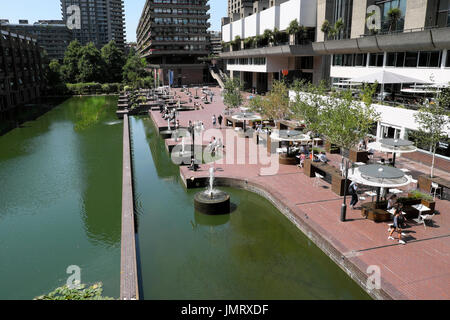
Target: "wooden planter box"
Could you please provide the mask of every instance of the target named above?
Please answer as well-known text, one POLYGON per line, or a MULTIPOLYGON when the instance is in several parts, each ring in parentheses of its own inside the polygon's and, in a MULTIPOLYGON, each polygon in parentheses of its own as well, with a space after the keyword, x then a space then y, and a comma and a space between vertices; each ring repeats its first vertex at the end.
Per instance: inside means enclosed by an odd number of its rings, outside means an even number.
POLYGON ((358 151, 354 149, 351 149, 349 153, 349 160, 355 163, 356 162, 360 162, 367 163, 368 161, 369 160, 367 151, 358 151))
POLYGON ((340 148, 337 146, 327 141, 326 143, 325 141, 325 150, 327 153, 334 154, 340 154, 340 148))

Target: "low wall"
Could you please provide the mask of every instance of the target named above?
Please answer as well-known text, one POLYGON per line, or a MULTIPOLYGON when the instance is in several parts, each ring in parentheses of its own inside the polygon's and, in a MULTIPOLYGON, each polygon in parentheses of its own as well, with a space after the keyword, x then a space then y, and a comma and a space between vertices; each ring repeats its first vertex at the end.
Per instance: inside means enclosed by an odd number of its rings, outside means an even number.
POLYGON ((123 159, 122 214, 121 249, 121 267, 120 290, 120 300, 135 300, 139 299, 137 263, 136 249, 134 207, 132 176, 131 149, 131 145, 128 114, 124 114, 123 135, 123 159))

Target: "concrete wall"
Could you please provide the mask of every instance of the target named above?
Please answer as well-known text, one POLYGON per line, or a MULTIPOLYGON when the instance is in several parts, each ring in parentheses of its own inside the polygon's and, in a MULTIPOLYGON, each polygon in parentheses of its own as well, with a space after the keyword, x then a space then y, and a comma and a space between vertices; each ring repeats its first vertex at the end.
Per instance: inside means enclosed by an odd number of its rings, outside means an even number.
POLYGON ((232 40, 231 35, 232 37, 232 29, 231 24, 227 24, 227 25, 222 26, 222 41, 226 42, 230 42, 232 40))
POLYGON ((358 1, 353 1, 352 24, 351 33, 351 38, 357 38, 365 33, 365 29, 367 12, 367 0, 356 0, 358 1))
POLYGON ((279 11, 280 7, 276 6, 274 6, 270 8, 263 11, 259 13, 260 17, 260 24, 259 33, 262 34, 264 33, 264 30, 268 29, 272 30, 275 28, 280 28, 280 18, 279 11))
POLYGON ((244 19, 244 36, 245 38, 249 37, 253 37, 259 35, 260 23, 260 15, 258 14, 254 14, 244 19))
POLYGON ((231 39, 234 40, 238 35, 242 40, 244 37, 244 28, 243 19, 240 19, 240 20, 232 22, 231 34, 232 33, 231 39))
POLYGON ((404 29, 407 30, 407 29, 422 28, 425 26, 427 4, 428 0, 408 0, 407 3, 405 18, 405 22, 404 29))
POLYGON ((320 30, 323 23, 326 18, 326 6, 327 0, 317 0, 317 23, 316 42, 320 42, 324 41, 324 33, 320 30))

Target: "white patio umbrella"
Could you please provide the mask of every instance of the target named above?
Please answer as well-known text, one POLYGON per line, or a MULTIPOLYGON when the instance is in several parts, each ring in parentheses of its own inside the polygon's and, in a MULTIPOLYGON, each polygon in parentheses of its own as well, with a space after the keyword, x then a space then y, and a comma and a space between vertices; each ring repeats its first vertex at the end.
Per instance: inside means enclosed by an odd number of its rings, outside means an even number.
POLYGON ((380 152, 389 153, 393 153, 393 166, 395 166, 395 158, 397 153, 411 153, 417 151, 417 147, 411 141, 400 139, 380 139, 379 141, 370 143, 367 145, 368 149, 372 149, 380 152))
POLYGON ((245 133, 246 129, 246 121, 252 121, 259 120, 263 119, 258 115, 252 112, 240 112, 242 113, 238 113, 232 116, 232 119, 243 122, 243 130, 245 133))
MULTIPOLYGON (((307 142, 311 141, 311 137, 308 135, 302 133, 302 132, 295 130, 276 130, 271 133, 270 139, 282 142, 282 141, 291 142, 307 142)), ((287 149, 287 153, 289 156, 290 147, 289 145, 287 149)))
POLYGON ((354 182, 360 184, 377 188, 377 203, 379 202, 380 192, 380 188, 396 188, 405 186, 409 185, 412 181, 412 177, 407 175, 402 171, 396 168, 384 165, 373 164, 352 168, 349 172, 349 179, 354 182))
POLYGON ((374 73, 353 78, 350 79, 351 82, 360 82, 373 83, 377 82, 382 85, 381 92, 384 92, 384 84, 412 83, 430 83, 429 81, 425 81, 420 79, 410 77, 399 74, 394 73, 383 69, 383 70, 374 73))

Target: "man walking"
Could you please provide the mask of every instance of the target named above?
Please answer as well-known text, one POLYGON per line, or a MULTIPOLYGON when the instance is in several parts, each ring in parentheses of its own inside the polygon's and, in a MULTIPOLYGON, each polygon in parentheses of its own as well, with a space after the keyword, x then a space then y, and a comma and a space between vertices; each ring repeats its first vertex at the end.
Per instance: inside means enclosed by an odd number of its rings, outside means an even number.
POLYGON ((350 203, 350 205, 354 211, 355 207, 354 207, 358 201, 357 188, 357 186, 355 182, 352 182, 349 187, 349 190, 352 197, 352 199, 350 203))
POLYGON ((221 127, 223 119, 222 115, 220 114, 218 118, 218 121, 220 129, 221 129, 221 127))
POLYGON ((212 118, 213 127, 216 127, 216 117, 214 114, 212 118))

